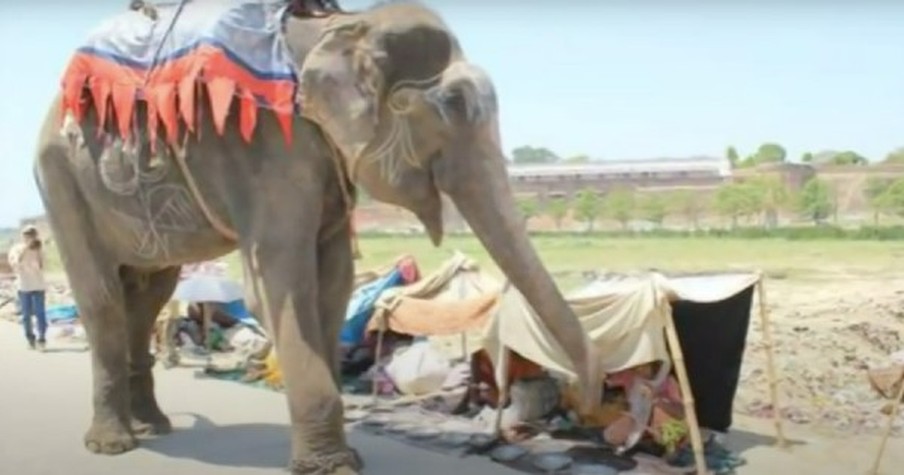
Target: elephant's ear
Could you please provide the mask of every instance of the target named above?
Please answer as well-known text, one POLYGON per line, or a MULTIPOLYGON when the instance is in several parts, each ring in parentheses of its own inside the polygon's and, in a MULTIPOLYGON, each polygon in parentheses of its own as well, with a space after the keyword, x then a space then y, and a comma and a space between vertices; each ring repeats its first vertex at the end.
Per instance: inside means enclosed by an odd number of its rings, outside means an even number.
POLYGON ((359 21, 335 27, 327 32, 308 54, 299 73, 299 96, 302 115, 320 125, 348 160, 356 160, 367 145, 375 137, 378 114, 378 99, 384 80, 376 61, 378 53, 368 39, 368 24, 359 21))

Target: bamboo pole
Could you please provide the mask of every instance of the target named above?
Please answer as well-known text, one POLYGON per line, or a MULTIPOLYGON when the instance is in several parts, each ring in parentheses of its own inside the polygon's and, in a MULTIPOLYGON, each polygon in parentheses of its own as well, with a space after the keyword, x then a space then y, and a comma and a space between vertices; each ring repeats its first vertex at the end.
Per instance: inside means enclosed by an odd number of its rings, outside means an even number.
POLYGON ((383 367, 381 358, 384 340, 384 336, 386 328, 385 321, 382 317, 378 327, 378 337, 375 357, 374 372, 372 379, 372 407, 375 408, 378 404, 378 392, 379 386, 377 382, 377 379, 383 367))
POLYGON ((494 424, 494 436, 498 438, 502 436, 502 417, 505 406, 505 402, 508 398, 509 394, 509 385, 508 376, 510 361, 510 353, 507 347, 501 346, 502 350, 502 354, 499 360, 499 368, 496 370, 503 375, 500 384, 500 379, 497 375, 498 396, 496 417, 494 424))
POLYGON ((702 439, 696 411, 694 397, 692 392, 683 354, 674 321, 670 311, 665 318, 665 327, 669 348, 681 390, 683 403, 694 456, 697 475, 707 475, 707 470, 702 439))
POLYGON ((896 399, 892 402, 892 409, 887 420, 887 424, 880 442, 879 448, 870 473, 872 475, 878 475, 882 457, 883 457, 887 442, 894 428, 894 423, 900 412, 901 401, 904 399, 904 377, 899 382, 900 386, 898 390, 896 399))
POLYGON ((781 448, 786 448, 788 445, 783 429, 782 422, 782 414, 779 406, 778 389, 778 380, 774 355, 774 345, 772 337, 771 326, 766 297, 763 274, 759 272, 759 279, 757 282, 757 290, 759 297, 759 310, 762 327, 762 333, 766 354, 767 375, 770 395, 770 400, 773 410, 773 421, 775 428, 777 440, 777 445, 781 448))

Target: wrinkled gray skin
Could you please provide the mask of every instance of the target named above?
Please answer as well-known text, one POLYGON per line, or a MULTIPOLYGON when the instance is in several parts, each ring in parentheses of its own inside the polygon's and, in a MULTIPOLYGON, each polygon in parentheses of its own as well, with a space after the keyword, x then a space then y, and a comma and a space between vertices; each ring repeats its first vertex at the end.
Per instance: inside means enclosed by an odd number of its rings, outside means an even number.
POLYGON ((231 111, 224 136, 216 134, 205 108, 198 135, 189 140, 184 155, 201 195, 213 213, 239 235, 237 243, 226 238, 207 221, 170 152, 151 161, 147 143, 140 154, 129 154, 99 138, 96 116, 90 111, 81 125, 70 124, 61 132, 58 102, 51 109, 41 132, 35 174, 90 342, 94 382, 93 421, 84 438, 88 450, 115 455, 136 447, 135 434, 169 432, 172 426, 155 401, 149 340, 155 318, 175 288, 181 264, 219 257, 238 248, 243 258, 248 306, 267 325, 283 367, 291 422, 293 473, 358 473, 343 432, 343 409, 338 386, 338 336, 353 281, 353 260, 339 162, 373 198, 407 208, 419 217, 437 246, 442 238, 440 192, 449 195, 500 268, 543 317, 583 378, 592 373, 590 350, 578 322, 530 244, 509 187, 498 133, 496 96, 489 77, 466 61, 455 37, 435 14, 418 5, 390 4, 345 16, 326 32, 324 20, 288 19, 287 40, 298 62, 304 118, 293 122, 293 143, 288 149, 273 114, 261 110, 251 145, 240 139, 236 107, 231 111), (335 160, 327 141, 331 141, 342 155, 335 160))

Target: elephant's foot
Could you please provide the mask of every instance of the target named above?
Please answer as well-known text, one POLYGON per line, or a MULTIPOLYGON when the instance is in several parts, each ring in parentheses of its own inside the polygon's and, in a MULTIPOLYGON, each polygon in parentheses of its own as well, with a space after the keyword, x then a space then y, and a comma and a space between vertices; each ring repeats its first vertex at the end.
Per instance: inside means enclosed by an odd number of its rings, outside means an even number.
POLYGON ((172 432, 172 425, 168 417, 160 413, 159 417, 144 418, 133 417, 132 422, 132 430, 137 435, 149 435, 153 436, 160 435, 165 435, 172 432))
POLYGON ((142 435, 164 435, 172 432, 172 425, 169 419, 157 406, 155 402, 132 403, 131 411, 132 415, 132 429, 135 434, 142 435))
POLYGON ((115 455, 127 452, 136 448, 138 444, 136 439, 127 427, 119 423, 101 423, 95 422, 87 432, 84 437, 84 443, 87 450, 96 454, 115 455))
POLYGON ((363 460, 355 449, 350 449, 344 451, 326 455, 311 455, 303 459, 297 459, 293 460, 290 467, 290 471, 292 475, 356 475, 364 468, 363 460))

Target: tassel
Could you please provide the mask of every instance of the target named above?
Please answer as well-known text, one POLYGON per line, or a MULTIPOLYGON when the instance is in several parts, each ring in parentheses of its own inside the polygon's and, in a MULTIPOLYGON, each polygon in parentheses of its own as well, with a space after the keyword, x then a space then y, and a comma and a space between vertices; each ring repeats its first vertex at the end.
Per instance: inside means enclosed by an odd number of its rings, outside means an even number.
POLYGON ((179 111, 188 131, 193 133, 195 130, 195 125, 196 97, 195 93, 196 81, 197 75, 190 75, 179 82, 178 89, 179 111))
POLYGON ((207 82, 207 88, 214 124, 219 135, 223 135, 225 128, 225 124, 234 96, 236 88, 235 82, 224 78, 214 78, 207 82))
POLYGON ((257 103, 253 95, 250 91, 245 91, 240 100, 240 128, 242 136, 246 143, 250 143, 252 139, 257 119, 257 103))
POLYGON ((292 114, 279 112, 276 112, 278 121, 281 129, 283 133, 286 144, 287 147, 291 147, 293 142, 292 131, 293 133, 293 118, 292 114))
POLYGON ((176 84, 166 83, 160 85, 155 88, 154 100, 156 104, 156 109, 165 129, 167 140, 170 144, 176 144, 178 139, 177 137, 178 127, 178 115, 176 107, 176 84))
POLYGON ((98 116, 98 126, 99 132, 105 129, 108 110, 108 103, 111 92, 110 84, 98 78, 92 78, 90 81, 90 88, 93 98, 95 111, 98 116))
POLYGON ((135 101, 135 89, 132 85, 114 84, 112 88, 112 97, 120 134, 124 142, 130 137, 130 127, 134 111, 135 101))

